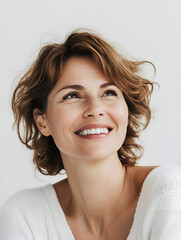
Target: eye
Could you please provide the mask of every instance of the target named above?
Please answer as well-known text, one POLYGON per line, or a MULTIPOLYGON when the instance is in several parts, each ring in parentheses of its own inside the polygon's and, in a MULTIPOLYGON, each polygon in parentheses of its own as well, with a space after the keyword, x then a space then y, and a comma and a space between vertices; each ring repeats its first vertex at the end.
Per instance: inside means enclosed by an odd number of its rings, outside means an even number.
POLYGON ((116 91, 112 90, 108 90, 104 92, 103 96, 117 96, 117 95, 116 91))
POLYGON ((80 98, 80 95, 76 92, 71 92, 67 94, 63 97, 63 100, 71 99, 76 98, 80 98))

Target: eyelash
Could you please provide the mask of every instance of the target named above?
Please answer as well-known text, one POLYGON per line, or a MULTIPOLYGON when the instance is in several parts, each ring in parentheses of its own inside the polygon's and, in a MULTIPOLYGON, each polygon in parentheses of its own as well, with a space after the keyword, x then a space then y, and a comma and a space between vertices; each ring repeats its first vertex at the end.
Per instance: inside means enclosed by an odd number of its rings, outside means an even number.
POLYGON ((79 94, 76 92, 71 92, 67 94, 63 97, 63 100, 71 99, 75 97, 68 97, 71 96, 76 95, 76 99, 77 97, 81 98, 79 94))
MULTIPOLYGON (((73 95, 77 97, 75 98, 81 98, 81 95, 76 92, 71 92, 67 94, 63 97, 63 100, 72 99, 76 97, 72 97, 73 95)), ((111 90, 106 90, 103 94, 104 97, 105 95, 106 94, 111 94, 109 93, 113 94, 111 96, 115 96, 119 95, 115 92, 117 91, 111 90)), ((109 96, 111 95, 107 95, 109 96)))
MULTIPOLYGON (((106 93, 112 93, 113 95, 111 96, 115 95, 113 96, 117 96, 117 95, 116 91, 112 90, 107 90, 103 93, 105 94, 106 93)), ((110 95, 109 94, 109 96, 110 96, 110 95)))

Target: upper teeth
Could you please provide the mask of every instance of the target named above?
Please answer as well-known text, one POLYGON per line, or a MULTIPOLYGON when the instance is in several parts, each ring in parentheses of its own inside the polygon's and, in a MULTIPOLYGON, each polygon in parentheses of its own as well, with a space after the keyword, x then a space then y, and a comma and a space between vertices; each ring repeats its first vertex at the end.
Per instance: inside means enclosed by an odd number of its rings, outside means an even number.
POLYGON ((79 135, 84 135, 93 134, 97 134, 108 133, 109 132, 108 128, 98 128, 94 129, 95 128, 91 129, 88 129, 78 132, 79 135))

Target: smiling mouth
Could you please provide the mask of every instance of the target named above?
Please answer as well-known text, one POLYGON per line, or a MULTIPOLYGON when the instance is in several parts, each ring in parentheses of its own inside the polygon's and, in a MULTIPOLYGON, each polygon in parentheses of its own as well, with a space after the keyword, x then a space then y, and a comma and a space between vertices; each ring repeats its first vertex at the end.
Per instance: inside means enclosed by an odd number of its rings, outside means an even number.
POLYGON ((80 136, 93 135, 107 134, 111 131, 113 130, 110 128, 102 127, 104 128, 96 128, 86 129, 79 131, 78 131, 74 133, 80 136))

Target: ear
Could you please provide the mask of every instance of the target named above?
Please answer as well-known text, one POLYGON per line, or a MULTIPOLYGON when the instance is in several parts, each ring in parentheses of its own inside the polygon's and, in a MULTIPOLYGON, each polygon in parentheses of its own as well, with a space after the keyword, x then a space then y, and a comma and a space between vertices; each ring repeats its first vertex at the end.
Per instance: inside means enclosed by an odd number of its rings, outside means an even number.
POLYGON ((33 117, 37 127, 41 133, 45 136, 49 136, 50 135, 50 131, 48 127, 47 120, 45 114, 41 114, 40 110, 37 108, 33 110, 33 117))

